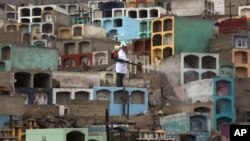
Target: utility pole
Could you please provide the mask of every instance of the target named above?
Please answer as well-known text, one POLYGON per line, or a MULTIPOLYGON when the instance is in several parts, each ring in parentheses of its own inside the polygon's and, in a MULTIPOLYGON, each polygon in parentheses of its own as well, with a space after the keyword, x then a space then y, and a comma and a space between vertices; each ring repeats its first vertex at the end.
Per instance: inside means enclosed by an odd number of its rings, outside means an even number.
POLYGON ((106 131, 107 137, 107 141, 110 141, 110 135, 109 122, 109 113, 108 109, 105 110, 106 124, 106 131))
POLYGON ((233 7, 235 6, 231 4, 231 1, 230 1, 228 6, 225 7, 229 8, 230 19, 231 17, 232 19, 232 7, 233 7))

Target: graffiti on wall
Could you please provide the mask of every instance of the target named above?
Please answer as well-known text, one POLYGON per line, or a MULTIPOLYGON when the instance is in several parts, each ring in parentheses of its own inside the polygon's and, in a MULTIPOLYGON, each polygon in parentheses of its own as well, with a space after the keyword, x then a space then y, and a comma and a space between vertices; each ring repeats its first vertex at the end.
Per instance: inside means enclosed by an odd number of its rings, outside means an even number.
POLYGON ((201 80, 192 82, 185 84, 185 94, 190 101, 191 99, 193 103, 198 102, 196 101, 205 102, 212 101, 213 91, 212 79, 203 79, 205 80, 201 80))
POLYGON ((174 132, 185 132, 189 131, 189 122, 188 117, 177 117, 175 116, 171 118, 166 118, 162 120, 161 121, 161 125, 163 125, 162 128, 163 126, 164 130, 174 132))

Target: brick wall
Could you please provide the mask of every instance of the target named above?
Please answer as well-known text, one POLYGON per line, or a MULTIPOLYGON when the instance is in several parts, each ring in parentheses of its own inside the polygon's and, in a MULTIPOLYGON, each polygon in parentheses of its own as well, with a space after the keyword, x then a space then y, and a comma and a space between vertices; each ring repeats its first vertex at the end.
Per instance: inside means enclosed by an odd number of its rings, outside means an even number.
POLYGON ((25 108, 24 115, 33 115, 46 116, 59 115, 59 107, 54 105, 26 105, 25 108))
POLYGON ((25 109, 25 105, 24 104, 25 98, 21 96, 8 96, 0 95, 1 102, 0 105, 0 113, 4 115, 22 115, 25 109))
POLYGON ((92 118, 97 116, 98 117, 105 117, 105 110, 108 109, 108 101, 93 101, 77 100, 71 100, 70 103, 70 112, 72 116, 83 117, 81 116, 88 117, 92 117, 92 118))

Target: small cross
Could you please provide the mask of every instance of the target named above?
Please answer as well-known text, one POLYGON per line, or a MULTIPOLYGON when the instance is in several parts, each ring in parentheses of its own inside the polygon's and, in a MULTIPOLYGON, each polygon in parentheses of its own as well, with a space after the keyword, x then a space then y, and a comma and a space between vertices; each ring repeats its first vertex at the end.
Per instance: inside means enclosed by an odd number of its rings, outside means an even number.
POLYGON ((231 1, 230 1, 228 6, 225 7, 230 8, 230 18, 232 18, 232 7, 233 7, 235 6, 231 4, 231 1))

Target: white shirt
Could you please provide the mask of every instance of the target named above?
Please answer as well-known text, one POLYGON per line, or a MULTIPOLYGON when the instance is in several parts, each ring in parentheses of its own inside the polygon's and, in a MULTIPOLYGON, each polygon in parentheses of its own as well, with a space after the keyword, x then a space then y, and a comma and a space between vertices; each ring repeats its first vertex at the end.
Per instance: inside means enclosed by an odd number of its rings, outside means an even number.
MULTIPOLYGON (((116 73, 121 73, 126 74, 128 70, 127 67, 127 63, 118 61, 116 63, 116 73)), ((127 61, 130 59, 127 58, 125 53, 123 49, 120 49, 118 52, 118 58, 121 60, 127 61)))

